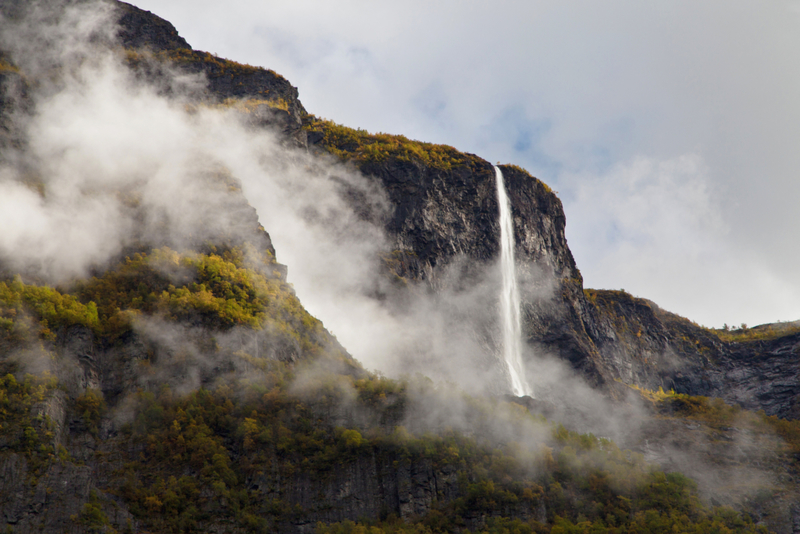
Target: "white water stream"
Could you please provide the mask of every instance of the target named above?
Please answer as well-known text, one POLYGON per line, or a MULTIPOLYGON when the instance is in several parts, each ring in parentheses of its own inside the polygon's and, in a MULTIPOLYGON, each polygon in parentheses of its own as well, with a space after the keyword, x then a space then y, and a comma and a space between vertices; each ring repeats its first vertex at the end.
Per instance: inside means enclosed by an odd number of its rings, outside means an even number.
POLYGON ((507 195, 501 170, 495 166, 501 235, 501 254, 502 288, 500 298, 501 314, 503 333, 503 350, 504 358, 508 368, 513 395, 520 396, 527 395, 533 397, 533 390, 527 382, 525 377, 522 359, 522 347, 520 301, 515 268, 515 244, 510 202, 507 195))

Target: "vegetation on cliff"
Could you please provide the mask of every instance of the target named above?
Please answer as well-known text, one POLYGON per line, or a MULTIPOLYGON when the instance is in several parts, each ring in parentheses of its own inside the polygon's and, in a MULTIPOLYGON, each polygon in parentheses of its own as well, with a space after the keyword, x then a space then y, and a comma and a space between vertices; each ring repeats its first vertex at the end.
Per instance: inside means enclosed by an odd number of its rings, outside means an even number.
POLYGON ((154 79, 169 78, 169 73, 160 71, 165 67, 169 70, 176 68, 192 73, 202 73, 208 82, 211 95, 215 97, 211 101, 220 106, 233 106, 242 111, 248 112, 260 104, 289 113, 298 113, 297 122, 306 113, 297 99, 296 91, 286 79, 272 70, 240 63, 219 57, 209 53, 185 48, 178 48, 156 51, 129 48, 124 50, 124 57, 126 64, 136 71, 154 79))
POLYGON ((305 311, 290 287, 281 277, 281 273, 267 265, 260 269, 249 268, 242 249, 228 249, 220 255, 186 251, 181 253, 165 247, 145 253, 136 253, 102 274, 76 283, 66 290, 23 283, 19 277, 9 282, 0 282, 0 332, 7 341, 22 342, 30 332, 30 317, 35 320, 39 337, 53 342, 57 332, 71 326, 80 325, 90 328, 100 337, 112 340, 132 328, 132 323, 139 314, 157 315, 171 321, 179 321, 204 326, 213 330, 225 330, 237 326, 280 332, 296 340, 307 355, 318 354, 326 341, 324 330, 320 322, 305 311))
POLYGON ((83 301, 96 304, 101 319, 107 330, 112 330, 134 311, 150 314, 159 313, 170 319, 196 322, 217 329, 227 329, 237 325, 260 329, 270 325, 290 330, 300 338, 303 331, 310 336, 321 331, 321 324, 304 310, 286 282, 281 279, 279 271, 265 272, 248 268, 242 251, 236 247, 219 254, 200 254, 189 251, 181 253, 165 247, 146 253, 136 253, 102 275, 77 284, 74 290, 83 301))
POLYGON ((354 129, 309 115, 304 122, 304 129, 308 132, 320 135, 320 143, 326 150, 343 160, 351 160, 360 165, 383 162, 391 159, 400 162, 418 163, 437 170, 448 171, 456 167, 471 164, 477 157, 460 152, 451 146, 434 144, 411 140, 401 135, 394 135, 383 133, 372 134, 363 129, 354 129))
POLYGON ((5 57, 0 56, 0 72, 5 72, 3 71, 10 72, 19 73, 19 69, 14 65, 8 61, 5 57))
MULTIPOLYGON (((443 391, 424 379, 396 381, 368 373, 348 357, 317 320, 303 308, 272 258, 242 248, 207 245, 201 250, 149 249, 146 244, 95 276, 61 287, 43 286, 17 276, 0 281, 0 465, 5 473, 26 473, 23 481, 7 475, 1 483, 19 484, 0 499, 4 518, 14 498, 23 510, 50 515, 54 490, 46 482, 79 470, 86 494, 69 527, 93 531, 135 530, 151 532, 270 532, 304 527, 326 533, 439 532, 635 533, 642 532, 763 532, 748 515, 702 503, 695 482, 680 474, 662 472, 607 439, 576 433, 533 414, 518 404, 443 391), (456 420, 469 422, 455 429, 442 422, 425 424, 419 415, 463 406, 456 420), (63 373, 30 375, 37 358, 63 373), (141 333, 149 328, 172 336, 169 342, 141 333), (206 367, 185 366, 190 351, 206 367), (513 439, 520 427, 531 431, 530 439, 513 439), (264 349, 287 345, 284 354, 264 349), (231 342, 252 337, 256 343, 231 342)), ((148 71, 150 59, 208 76, 220 105, 251 111, 262 105, 303 115, 290 84, 274 73, 178 46, 158 52, 125 51, 129 65, 148 71)), ((487 163, 449 147, 352 129, 307 116, 305 133, 333 154, 364 169, 387 164, 442 173, 487 163)), ((743 419, 756 431, 777 431, 793 454, 800 449, 800 426, 763 415, 748 415, 710 399, 649 392, 660 416, 699 421, 713 430, 743 419)), ((642 323, 625 314, 625 306, 644 306, 652 315, 660 312, 629 296, 586 292, 591 302, 614 316, 615 328, 638 337, 642 323)), ((401 284, 406 250, 382 257, 388 272, 401 284)), ((14 68, 0 61, 0 72, 14 68)), ((135 208, 135 198, 122 201, 135 208)))
POLYGON ((769 416, 762 410, 755 412, 743 409, 740 405, 726 403, 722 399, 676 393, 675 391, 666 392, 662 389, 653 391, 633 386, 628 386, 638 392, 649 404, 655 413, 663 417, 673 417, 701 422, 705 426, 711 429, 725 429, 735 427, 763 435, 775 434, 781 438, 780 450, 775 452, 788 454, 791 462, 795 463, 797 468, 800 468, 800 421, 783 419, 776 416, 769 416))
POLYGON ((94 302, 82 303, 74 295, 64 294, 50 287, 24 284, 19 276, 8 282, 0 282, 0 333, 6 341, 21 342, 30 332, 30 323, 24 319, 26 312, 31 312, 38 320, 37 334, 43 338, 51 341, 55 341, 55 333, 58 329, 74 325, 81 325, 96 329, 100 326, 97 307, 94 302))
MULTIPOLYGON (((236 77, 266 72, 277 78, 286 81, 283 77, 271 70, 253 66, 218 57, 207 52, 181 48, 162 50, 151 55, 156 59, 163 62, 171 62, 179 64, 198 64, 203 65, 208 69, 210 76, 221 76, 236 77)), ((147 53, 131 49, 125 49, 126 59, 130 65, 135 67, 152 56, 147 53)))
POLYGON ((41 466, 54 452, 48 444, 53 441, 52 424, 44 414, 36 412, 35 407, 51 394, 58 384, 56 378, 50 374, 41 377, 26 375, 22 380, 18 380, 13 373, 16 367, 3 362, 0 368, 6 374, 0 378, 0 450, 8 450, 25 453, 36 466, 33 473, 38 473, 41 466))
MULTIPOLYGON (((108 527, 109 496, 120 499, 141 525, 154 532, 195 532, 212 522, 259 533, 282 529, 307 517, 325 517, 326 497, 311 505, 290 488, 304 480, 318 492, 366 459, 391 469, 426 465, 444 481, 451 472, 451 489, 433 497, 424 513, 399 517, 391 507, 369 519, 317 525, 317 532, 573 532, 759 532, 748 518, 727 509, 710 509, 701 504, 695 484, 683 475, 663 473, 646 464, 641 455, 621 450, 611 441, 571 432, 559 425, 551 425, 518 406, 471 398, 468 418, 478 437, 500 411, 511 413, 510 425, 548 428, 539 442, 525 443, 510 441, 491 442, 447 429, 435 434, 411 432, 404 425, 412 395, 433 395, 430 382, 399 382, 330 365, 324 373, 313 372, 314 357, 297 366, 243 352, 238 356, 253 369, 246 378, 233 375, 216 386, 179 394, 166 385, 157 390, 140 390, 125 410, 132 411, 118 438, 102 440, 97 432, 109 412, 100 391, 88 389, 67 403, 102 450, 123 459, 75 517, 76 524, 108 527)), ((168 321, 193 322, 221 332, 232 327, 261 328, 270 323, 293 332, 311 354, 322 354, 319 323, 303 310, 280 277, 270 278, 248 267, 240 251, 230 250, 222 255, 179 252, 165 248, 133 255, 107 272, 74 286, 72 294, 15 280, 2 284, 3 328, 14 333, 22 316, 38 320, 38 339, 51 343, 54 330, 81 324, 101 337, 118 335, 139 314, 157 314, 168 321)), ((35 412, 59 388, 55 378, 19 380, 11 373, 0 381, 0 420, 9 450, 27 455, 37 474, 54 462, 72 462, 65 449, 53 444, 52 423, 35 412)), ((696 416, 729 417, 718 404, 660 393, 653 398, 696 416)))
MULTIPOLYGON (((246 379, 178 395, 168 387, 136 393, 131 413, 119 436, 102 442, 97 459, 112 454, 122 460, 102 485, 86 502, 75 524, 111 528, 107 514, 110 496, 121 500, 143 527, 152 532, 197 532, 210 523, 253 532, 271 532, 324 513, 331 505, 327 493, 309 501, 301 496, 304 490, 322 491, 330 484, 343 484, 350 466, 384 465, 384 478, 404 466, 426 466, 440 477, 439 489, 425 512, 401 518, 388 506, 377 517, 317 525, 319 534, 355 532, 478 532, 519 533, 766 532, 744 516, 725 508, 709 509, 700 502, 694 482, 679 474, 661 472, 645 463, 641 455, 621 450, 612 442, 589 434, 578 434, 533 415, 516 405, 471 398, 469 417, 476 430, 492 424, 498 413, 507 413, 509 425, 543 428, 543 441, 531 443, 479 439, 450 430, 435 434, 410 432, 403 424, 411 395, 433 394, 429 381, 400 382, 374 376, 359 377, 339 372, 314 373, 309 366, 291 366, 271 359, 250 360, 258 370, 246 379), (340 415, 343 408, 363 421, 357 426, 340 415)), ((35 406, 44 402, 57 386, 54 379, 43 382, 30 377, 21 383, 10 374, 0 381, 0 421, 5 435, 18 436, 10 446, 42 465, 72 461, 66 453, 53 448, 48 420, 34 418, 35 406)), ((99 394, 90 390, 70 403, 96 441, 98 422, 108 414, 99 394)))
POLYGON ((712 332, 723 341, 728 342, 738 342, 761 341, 776 339, 785 336, 794 335, 800 333, 800 322, 794 321, 792 322, 781 322, 756 326, 748 328, 747 324, 742 324, 738 327, 730 328, 727 325, 720 329, 711 329, 712 332))
MULTIPOLYGON (((135 516, 155 530, 169 532, 193 531, 211 517, 232 522, 255 532, 269 531, 324 511, 326 496, 321 495, 310 509, 301 505, 291 488, 293 479, 311 479, 310 487, 322 491, 326 480, 341 480, 344 471, 367 458, 385 465, 430 465, 433 471, 457 472, 453 495, 435 497, 426 513, 399 519, 389 508, 379 517, 318 526, 318 533, 361 532, 462 532, 478 526, 480 532, 738 532, 765 532, 746 517, 724 508, 711 510, 702 505, 693 482, 680 474, 655 471, 638 454, 622 451, 607 440, 568 431, 562 425, 551 426, 546 442, 536 445, 507 442, 497 446, 453 432, 416 435, 397 424, 409 385, 379 378, 356 379, 341 375, 327 375, 297 394, 291 386, 294 371, 284 366, 272 366, 263 379, 238 392, 227 385, 178 397, 169 390, 139 396, 134 422, 124 429, 127 451, 143 451, 132 456, 118 475, 116 493, 128 501, 135 516), (347 391, 355 392, 355 403, 350 409, 365 410, 384 422, 366 427, 333 426, 326 416, 347 401, 347 391), (273 486, 266 494, 257 481, 273 486)), ((545 424, 521 410, 519 424, 545 424)), ((484 412, 488 418, 498 405, 484 412)), ((474 424, 486 423, 477 416, 474 424)))

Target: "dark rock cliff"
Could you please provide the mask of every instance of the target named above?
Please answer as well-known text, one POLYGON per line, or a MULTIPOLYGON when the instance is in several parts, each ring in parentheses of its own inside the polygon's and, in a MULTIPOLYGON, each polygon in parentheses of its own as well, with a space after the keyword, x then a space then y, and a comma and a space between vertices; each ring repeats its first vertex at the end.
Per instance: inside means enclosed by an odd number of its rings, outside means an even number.
POLYGON ((23 147, 25 141, 19 125, 15 119, 15 115, 29 113, 30 102, 27 97, 28 87, 23 77, 6 56, 0 52, 0 162, 8 162, 13 159, 13 155, 23 147))
MULTIPOLYGON (((532 351, 565 360, 594 386, 602 386, 615 397, 620 383, 652 389, 662 388, 692 395, 716 396, 750 409, 764 409, 768 415, 797 418, 800 387, 796 357, 798 350, 796 329, 773 332, 768 339, 737 342, 723 340, 724 333, 702 328, 649 302, 623 292, 584 290, 582 279, 565 239, 565 217, 560 200, 544 183, 513 165, 503 165, 502 170, 512 208, 518 272, 523 282, 523 306, 524 334, 532 351)), ((422 144, 399 136, 372 135, 312 119, 307 124, 309 146, 325 149, 356 165, 364 175, 378 181, 391 203, 390 215, 382 221, 394 249, 392 274, 436 288, 449 265, 462 261, 462 277, 454 283, 467 285, 472 282, 471 274, 496 261, 499 254, 499 234, 495 179, 492 164, 476 156, 458 153, 449 147, 422 144), (440 157, 427 160, 412 153, 418 145, 440 157)))
MULTIPOLYGON (((382 222, 391 240, 396 263, 392 273, 414 282, 437 288, 448 267, 460 261, 462 273, 455 283, 450 276, 447 283, 464 286, 474 283, 474 275, 498 260, 500 237, 495 173, 492 164, 474 155, 457 153, 448 147, 430 146, 426 150, 443 152, 446 163, 426 161, 403 150, 401 145, 417 143, 398 137, 401 148, 390 147, 376 158, 362 148, 382 143, 381 136, 341 133, 338 126, 313 121, 308 125, 310 146, 327 149, 354 163, 365 176, 375 179, 386 192, 392 207, 390 216, 382 222)), ((524 329, 530 345, 567 360, 593 384, 603 384, 616 378, 608 369, 593 338, 600 338, 599 315, 584 298, 581 276, 566 241, 565 228, 566 221, 561 202, 548 186, 518 167, 504 164, 502 170, 512 208, 518 270, 530 289, 523 303, 524 329)))
MULTIPOLYGON (((746 341, 723 341, 718 335, 624 293, 584 291, 581 276, 566 242, 564 213, 560 200, 545 184, 515 166, 501 166, 512 206, 519 270, 533 289, 524 295, 524 330, 529 346, 567 362, 590 382, 616 396, 616 382, 718 397, 783 417, 798 418, 800 333, 746 341)), ((224 373, 239 371, 235 352, 242 349, 243 341, 224 342, 193 332, 191 322, 178 332, 197 346, 212 347, 221 354, 212 363, 190 359, 153 334, 150 338, 128 331, 120 338, 102 339, 89 328, 76 326, 59 330, 51 347, 63 387, 34 407, 53 422, 51 448, 62 447, 73 461, 53 463, 39 470, 20 453, 4 452, 0 460, 0 516, 19 533, 73 529, 76 517, 97 505, 116 529, 137 527, 123 500, 109 489, 110 472, 122 468, 117 423, 106 418, 96 429, 89 429, 81 415, 67 408, 67 396, 97 389, 111 405, 136 388, 155 389, 160 378, 146 374, 147 361, 170 362, 172 376, 197 385, 210 383, 224 373)), ((497 261, 499 236, 495 179, 492 165, 476 156, 447 149, 451 161, 445 165, 405 155, 354 159, 360 171, 380 184, 393 208, 382 223, 392 240, 390 253, 397 253, 394 275, 436 290, 440 274, 456 260, 469 262, 459 283, 469 283, 471 272, 497 261)), ((315 522, 394 516, 409 518, 429 512, 435 502, 451 502, 465 495, 451 466, 408 462, 406 457, 370 455, 343 462, 324 478, 263 472, 247 480, 248 488, 266 500, 275 493, 306 511, 303 517, 280 525, 289 532, 311 531, 315 522)), ((254 102, 253 126, 277 128, 295 145, 331 149, 323 130, 311 128, 295 88, 275 72, 230 62, 191 48, 170 23, 132 6, 119 3, 120 40, 130 50, 129 65, 151 81, 165 77, 168 69, 204 76, 209 85, 195 101, 223 103, 234 99, 254 102)), ((223 248, 249 246, 275 256, 268 234, 260 227, 255 213, 240 194, 225 196, 215 208, 229 215, 224 224, 195 245, 223 248)), ((260 346, 272 346, 271 361, 294 363, 303 356, 302 344, 288 335, 260 346)), ((542 501, 502 511, 517 517, 546 517, 542 501)), ((0 124, 3 147, 18 143, 11 121, 0 124)), ((19 74, 10 65, 0 72, 6 85, 21 85, 19 74)), ((0 111, 23 105, 7 98, 0 102, 0 111)), ((130 251, 162 245, 166 243, 132 243, 130 251)), ((269 261, 274 276, 285 277, 281 267, 269 261)), ((339 151, 356 153, 358 147, 336 146, 339 151)), ((483 526, 480 517, 466 528, 483 526)), ((24 83, 13 95, 24 95, 24 83)))
POLYGON ((191 46, 179 35, 175 27, 169 22, 154 15, 150 12, 142 10, 127 3, 118 2, 119 16, 118 23, 120 28, 118 35, 121 44, 127 48, 146 48, 156 51, 183 49, 191 50, 191 46))
POLYGON ((249 100, 250 123, 258 127, 278 127, 296 146, 305 146, 305 134, 301 129, 302 119, 306 112, 299 100, 297 90, 283 77, 271 70, 242 64, 215 56, 207 52, 195 50, 180 36, 172 24, 149 12, 122 2, 112 2, 116 7, 116 15, 119 28, 118 37, 120 44, 129 50, 128 60, 130 65, 151 83, 168 85, 163 89, 167 93, 183 91, 169 85, 176 71, 185 75, 200 75, 204 81, 202 91, 190 93, 191 100, 231 104, 237 101, 249 100))
POLYGON ((592 291, 586 291, 593 313, 593 323, 598 326, 593 341, 604 356, 607 373, 614 379, 652 389, 663 388, 686 394, 718 397, 752 410, 764 410, 767 414, 794 419, 798 418, 800 383, 797 355, 800 350, 800 337, 795 324, 770 325, 730 332, 709 330, 659 308, 655 303, 618 291, 592 291))
MULTIPOLYGON (((567 361, 593 384, 611 386, 616 382, 714 396, 784 417, 798 417, 797 334, 756 341, 725 342, 712 332, 675 317, 650 302, 611 292, 584 292, 580 275, 563 234, 566 221, 560 201, 542 182, 513 166, 502 166, 514 216, 518 263, 533 276, 550 282, 548 295, 531 297, 524 304, 525 332, 529 346, 567 361)), ((378 179, 392 205, 391 215, 384 223, 398 257, 396 273, 408 279, 433 283, 440 270, 461 256, 480 264, 493 261, 498 251, 497 203, 492 165, 472 154, 458 154, 456 163, 445 167, 416 158, 400 157, 355 161, 363 174, 378 179)), ((191 48, 170 23, 126 3, 117 3, 120 42, 125 46, 154 56, 132 58, 132 66, 151 76, 157 69, 153 61, 187 73, 203 74, 208 82, 207 95, 220 102, 235 98, 257 102, 254 125, 279 126, 292 141, 303 146, 307 135, 311 146, 330 147, 323 134, 301 129, 306 113, 293 86, 274 71, 234 63, 191 48)), ((15 89, 4 93, 3 110, 24 107, 24 86, 16 69, 4 58, 3 83, 15 89)), ((18 141, 4 112, 3 141, 7 146, 18 141)), ((268 240, 258 246, 274 253, 268 240)), ((17 6, 17 2, 3 2, 6 9, 17 6)))

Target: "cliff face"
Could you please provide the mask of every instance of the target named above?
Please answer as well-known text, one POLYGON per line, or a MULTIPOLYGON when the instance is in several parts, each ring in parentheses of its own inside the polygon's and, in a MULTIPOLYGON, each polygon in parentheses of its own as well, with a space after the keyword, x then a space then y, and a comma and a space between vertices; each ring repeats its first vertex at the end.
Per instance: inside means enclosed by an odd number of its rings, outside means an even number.
MULTIPOLYGON (((254 514, 270 519, 269 532, 313 533, 318 522, 331 523, 347 520, 384 519, 389 515, 411 521, 468 496, 463 480, 459 483, 459 469, 453 465, 436 466, 432 460, 409 459, 390 451, 365 451, 356 457, 343 457, 328 471, 322 474, 303 470, 294 473, 284 468, 253 474, 244 481, 254 514)), ((124 462, 146 451, 133 448, 115 433, 102 432, 98 435, 87 432, 79 415, 65 410, 62 399, 61 414, 71 426, 68 433, 57 440, 58 444, 73 461, 52 463, 43 469, 31 464, 23 453, 4 453, 0 457, 0 519, 16 533, 55 532, 88 532, 111 527, 121 531, 138 531, 147 524, 130 512, 130 503, 119 497, 126 491, 118 473, 124 469, 124 462)), ((475 529, 485 525, 487 517, 508 516, 547 522, 547 508, 543 498, 528 502, 510 503, 502 507, 467 514, 465 527, 475 529)), ((212 528, 224 532, 238 531, 225 503, 213 502, 204 494, 196 503, 206 516, 202 523, 204 530, 212 528)), ((59 401, 54 397, 48 404, 50 408, 59 401)))
MULTIPOLYGON (((724 333, 705 329, 665 311, 653 303, 621 292, 584 290, 581 276, 566 241, 564 211, 558 198, 545 184, 514 166, 501 166, 512 207, 519 274, 524 283, 535 288, 523 295, 524 334, 532 351, 564 359, 593 385, 602 386, 614 395, 619 383, 654 389, 662 388, 688 394, 719 397, 752 410, 764 409, 767 414, 796 418, 800 384, 796 370, 797 334, 792 330, 774 333, 768 340, 724 341, 724 333), (549 291, 536 291, 536 285, 549 287, 549 291)), ((308 125, 310 146, 324 148, 355 164, 364 175, 377 181, 386 192, 393 209, 383 225, 392 240, 396 261, 393 274, 436 288, 446 267, 466 258, 466 266, 457 284, 469 284, 471 274, 493 263, 499 255, 499 234, 495 179, 492 165, 471 154, 452 155, 445 163, 407 155, 402 146, 413 142, 397 137, 394 146, 380 136, 340 131, 340 126, 311 121, 308 125)), ((448 153, 450 147, 427 148, 448 153)), ((531 374, 535 376, 535 363, 530 361, 531 374)))
POLYGON ((792 419, 798 418, 798 395, 800 391, 796 362, 800 339, 793 324, 770 325, 730 332, 709 330, 698 326, 683 318, 662 310, 654 303, 616 291, 587 291, 599 333, 595 341, 606 362, 609 375, 624 382, 654 389, 661 387, 681 393, 721 398, 752 410, 764 410, 767 414, 792 419))
MULTIPOLYGON (((372 135, 311 118, 306 121, 310 149, 327 150, 354 165, 385 192, 391 207, 388 215, 379 221, 389 238, 392 274, 409 282, 404 288, 426 287, 436 292, 459 291, 479 283, 497 270, 500 235, 495 172, 492 164, 474 155, 461 153, 450 147, 416 142, 400 136, 372 135)), ((524 332, 531 346, 567 360, 594 384, 603 384, 609 377, 603 368, 600 354, 587 330, 597 328, 582 290, 582 280, 566 241, 564 212, 560 201, 548 186, 515 165, 502 165, 502 170, 512 208, 518 272, 523 282, 523 300, 524 332)), ((491 352, 496 342, 491 340, 491 321, 496 321, 496 314, 486 309, 485 317, 474 326, 474 330, 483 332, 486 351, 491 352)), ((393 299, 402 303, 404 297, 401 290, 393 299)))
MULTIPOLYGON (((295 298, 269 237, 234 178, 212 171, 208 178, 218 193, 198 223, 204 231, 181 240, 188 250, 177 250, 168 233, 133 231, 133 237, 115 260, 69 288, 44 288, 5 272, 0 280, 0 379, 4 394, 0 438, 0 518, 16 532, 119 531, 312 532, 317 521, 406 519, 442 531, 486 528, 491 519, 517 520, 546 533, 558 516, 584 524, 585 514, 633 519, 640 510, 658 510, 663 503, 647 491, 677 488, 693 521, 705 518, 687 482, 651 479, 651 468, 603 440, 548 427, 518 404, 458 399, 451 404, 470 406, 455 419, 468 421, 470 440, 432 423, 417 433, 442 431, 443 437, 413 437, 402 427, 413 399, 400 385, 365 373, 295 298)), ((331 152, 350 161, 387 195, 391 209, 385 214, 359 213, 383 226, 391 240, 386 271, 404 283, 379 297, 387 306, 399 305, 408 289, 443 290, 445 285, 467 286, 494 264, 500 247, 494 167, 477 156, 401 138, 349 132, 309 117, 290 83, 272 71, 243 65, 193 50, 169 23, 130 5, 116 3, 120 39, 128 66, 167 96, 179 96, 192 105, 247 105, 250 126, 280 131, 284 145, 331 152), (204 77, 207 87, 181 94, 172 83, 173 72, 204 77), (456 262, 463 266, 454 280, 443 275, 456 262)), ((716 396, 785 417, 796 417, 798 333, 753 341, 730 341, 661 310, 651 302, 612 292, 586 292, 564 235, 565 219, 560 200, 545 184, 515 166, 502 166, 513 213, 519 271, 524 281, 524 331, 531 349, 566 361, 592 384, 620 397, 619 383, 716 396)), ((0 103, 0 160, 25 147, 9 115, 33 112, 23 76, 2 58, 0 76, 6 88, 0 103)), ((667 438, 688 423, 676 422, 646 430, 658 443, 632 439, 628 445, 669 466, 673 458, 667 438)), ((780 487, 786 503, 794 497, 792 479, 780 487)), ((731 458, 732 469, 753 464, 751 458, 731 458)), ((731 442, 738 430, 711 428, 731 442)), ((790 472, 787 452, 773 471, 790 472)), ((780 532, 795 528, 784 513, 780 532)), ((698 437, 711 430, 691 422, 698 437)))
MULTIPOLYGON (((290 365, 331 354, 354 374, 361 373, 337 341, 301 307, 285 280, 286 268, 275 261, 275 250, 255 211, 243 195, 240 182, 218 168, 201 172, 195 185, 212 194, 204 196, 205 210, 190 228, 171 229, 169 217, 146 212, 141 191, 133 187, 116 193, 123 210, 133 223, 120 252, 105 265, 95 266, 87 279, 55 289, 40 283, 35 274, 14 272, 0 257, 0 464, 0 521, 8 531, 23 533, 45 532, 136 531, 138 522, 127 501, 119 496, 119 470, 145 448, 141 443, 130 444, 120 430, 128 421, 108 417, 109 408, 121 415, 140 392, 173 388, 180 392, 205 387, 252 372, 248 351, 276 366, 290 365), (255 299, 262 300, 250 309, 262 318, 264 307, 273 307, 269 321, 256 330, 251 325, 261 322, 244 309, 255 299), (170 312, 154 302, 171 291, 176 305, 170 312), (90 309, 81 304, 80 292, 95 292, 90 309), (214 279, 201 280, 211 263, 214 279), (42 314, 43 306, 53 312, 48 321, 42 314), (64 305, 78 311, 81 317, 71 316, 64 305), (219 306, 207 305, 216 298, 219 306)), ((169 80, 177 73, 206 76, 211 87, 193 95, 195 105, 235 105, 241 99, 257 100, 247 118, 254 127, 278 127, 293 144, 304 143, 299 117, 304 113, 295 88, 274 72, 232 63, 192 49, 170 23, 128 4, 111 2, 128 66, 169 94, 169 80)), ((38 80, 14 65, 11 55, 0 52, 0 162, 25 176, 26 124, 36 113, 38 80)), ((33 6, 17 0, 0 1, 2 24, 14 24, 33 6)), ((45 197, 46 181, 34 175, 25 183, 45 197)))
MULTIPOLYGON (((284 481, 265 476, 254 479, 253 484, 263 489, 265 499, 278 494, 292 504, 305 510, 302 519, 282 526, 290 531, 313 533, 318 522, 332 523, 363 518, 385 518, 390 515, 409 521, 422 517, 442 506, 467 497, 463 484, 459 485, 458 469, 452 465, 437 466, 431 461, 411 462, 395 455, 377 455, 373 453, 360 456, 351 462, 344 462, 323 479, 303 474, 284 481)), ((472 530, 485 526, 487 516, 511 516, 523 519, 534 518, 541 522, 546 522, 547 510, 543 499, 530 503, 519 503, 496 509, 488 513, 473 512, 464 526, 472 530)))
MULTIPOLYGON (((142 76, 153 84, 169 84, 177 72, 181 74, 201 76, 203 81, 203 89, 192 96, 195 101, 233 104, 238 101, 249 100, 249 121, 256 127, 278 127, 293 145, 305 147, 305 135, 301 128, 301 121, 306 112, 298 98, 298 91, 283 77, 271 70, 238 63, 215 56, 209 53, 195 50, 180 36, 172 24, 146 11, 122 2, 115 2, 116 6, 119 42, 128 50, 129 64, 142 76)), ((166 85, 164 92, 168 94, 174 89, 166 85)))
MULTIPOLYGON (((616 381, 648 388, 666 388, 689 394, 715 396, 783 417, 797 417, 800 388, 796 373, 797 333, 772 335, 769 339, 730 341, 665 312, 650 302, 611 292, 583 292, 581 275, 569 250, 564 233, 565 219, 560 200, 546 185, 514 166, 502 166, 513 211, 518 264, 524 275, 550 286, 550 291, 528 295, 523 305, 524 331, 531 349, 566 360, 593 384, 609 386, 616 381)), ((459 259, 468 258, 463 283, 467 283, 471 272, 497 259, 499 234, 493 166, 476 156, 445 147, 439 161, 392 151, 381 157, 365 157, 360 152, 365 139, 346 139, 328 135, 329 127, 309 119, 296 90, 287 80, 270 70, 243 65, 193 50, 170 23, 128 4, 118 2, 116 14, 120 43, 131 51, 128 62, 133 69, 157 84, 169 77, 166 71, 204 76, 208 86, 194 98, 218 103, 249 102, 248 120, 255 127, 279 128, 292 145, 332 149, 340 156, 352 160, 365 176, 375 178, 391 203, 390 215, 381 221, 392 241, 393 275, 434 286, 445 267, 459 259)), ((23 144, 11 115, 31 112, 24 78, 7 59, 0 59, 0 81, 4 85, 0 134, 4 157, 8 157, 23 144)), ((228 213, 239 210, 252 220, 243 225, 258 226, 252 210, 242 197, 237 205, 217 206, 228 213)), ((5 1, 2 8, 12 15, 23 8, 19 2, 5 1)), ((275 254, 265 232, 256 247, 275 254)))

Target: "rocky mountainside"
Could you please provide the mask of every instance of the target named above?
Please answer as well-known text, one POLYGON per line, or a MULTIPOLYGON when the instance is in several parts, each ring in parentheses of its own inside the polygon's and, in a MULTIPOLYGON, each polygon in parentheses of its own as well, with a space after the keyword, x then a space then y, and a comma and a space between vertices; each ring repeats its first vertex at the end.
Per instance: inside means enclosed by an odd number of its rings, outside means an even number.
MULTIPOLYGON (((514 165, 501 165, 513 210, 530 370, 543 363, 542 354, 578 373, 555 383, 530 371, 539 399, 474 395, 420 377, 395 381, 365 371, 297 299, 270 238, 232 169, 191 151, 190 179, 166 203, 152 196, 150 177, 161 169, 126 170, 121 179, 95 159, 88 172, 106 173, 79 193, 118 204, 125 237, 86 273, 50 281, 53 260, 23 263, 20 244, 0 250, 0 520, 10 532, 381 532, 764 532, 800 532, 798 458, 800 454, 795 353, 799 335, 791 324, 727 331, 710 331, 623 292, 586 290, 564 236, 565 218, 558 196, 545 184, 514 165)), ((359 220, 380 228, 386 238, 373 258, 379 281, 363 289, 366 297, 396 316, 408 315, 424 295, 463 295, 490 282, 499 247, 494 168, 476 155, 387 134, 373 135, 318 119, 304 110, 295 87, 278 74, 193 50, 169 22, 122 2, 68 1, 34 9, 17 0, 1 0, 2 22, 9 31, 55 30, 77 17, 107 14, 74 65, 67 54, 46 68, 6 40, 0 62, 0 153, 4 192, 43 207, 59 198, 58 169, 41 164, 35 124, 73 81, 70 72, 92 63, 97 47, 105 47, 136 83, 128 97, 145 87, 193 120, 207 112, 233 112, 248 133, 274 135, 286 159, 310 154, 306 167, 342 160, 335 173, 357 171, 386 205, 373 205, 365 188, 340 180, 337 191, 359 220)), ((468 310, 450 319, 476 338, 482 357, 456 363, 484 375, 488 392, 503 392, 503 369, 493 354, 495 318, 468 310)), ((421 348, 416 361, 423 372, 428 354, 421 348)), ((469 301, 490 308, 492 299, 469 301)))
MULTIPOLYGON (((518 264, 534 278, 552 283, 551 292, 529 295, 523 304, 526 337, 534 352, 550 354, 568 362, 592 384, 607 388, 613 394, 616 382, 651 389, 673 389, 678 393, 718 397, 753 410, 764 409, 768 415, 796 418, 800 378, 797 372, 797 325, 770 325, 734 333, 706 329, 659 308, 655 303, 617 291, 584 290, 581 276, 566 242, 564 212, 558 197, 543 183, 517 167, 505 165, 503 171, 514 217, 518 264)), ((355 163, 363 174, 379 181, 393 205, 392 215, 382 223, 393 240, 397 276, 434 285, 446 266, 465 256, 472 265, 492 263, 498 255, 499 234, 493 166, 474 155, 459 153, 449 147, 425 147, 437 153, 432 157, 416 157, 407 146, 415 143, 400 137, 374 136, 321 121, 308 120, 309 143, 355 163)))

